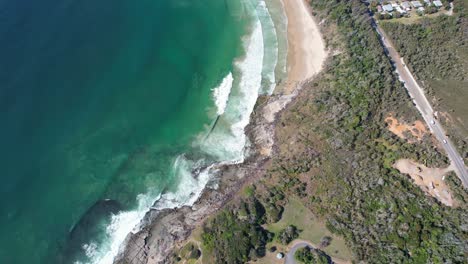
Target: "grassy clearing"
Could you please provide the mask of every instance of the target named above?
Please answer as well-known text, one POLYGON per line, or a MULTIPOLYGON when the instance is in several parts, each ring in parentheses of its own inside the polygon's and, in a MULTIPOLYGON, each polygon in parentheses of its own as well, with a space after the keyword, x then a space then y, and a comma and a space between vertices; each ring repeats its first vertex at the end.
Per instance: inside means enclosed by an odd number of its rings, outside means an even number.
POLYGON ((202 226, 198 226, 192 233, 190 238, 189 239, 193 241, 197 244, 199 245, 201 252, 201 256, 198 260, 193 263, 197 263, 210 264, 214 263, 214 256, 212 255, 213 251, 207 250, 203 243, 202 237, 203 231, 203 230, 202 226))
POLYGON ((333 239, 330 245, 323 250, 331 256, 343 259, 351 259, 352 256, 344 241, 341 237, 333 235, 326 227, 324 222, 317 219, 311 211, 303 205, 303 204, 300 200, 291 197, 285 207, 285 210, 283 214, 283 218, 278 222, 267 226, 267 229, 271 232, 277 233, 289 225, 295 225, 300 231, 299 239, 310 241, 315 244, 319 244, 322 237, 329 236, 333 238, 333 239))
POLYGON ((440 98, 439 105, 440 103, 441 108, 450 113, 450 114, 455 120, 455 124, 460 129, 468 136, 468 106, 467 102, 468 96, 468 81, 446 80, 430 80, 429 85, 434 88, 435 94, 436 92, 436 97, 440 98))

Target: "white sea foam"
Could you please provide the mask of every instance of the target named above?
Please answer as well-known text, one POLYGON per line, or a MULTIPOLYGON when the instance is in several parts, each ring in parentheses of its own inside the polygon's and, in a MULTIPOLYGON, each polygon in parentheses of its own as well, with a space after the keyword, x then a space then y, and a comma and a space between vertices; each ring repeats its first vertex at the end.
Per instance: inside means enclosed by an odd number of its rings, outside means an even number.
POLYGON ((109 244, 98 246, 92 242, 84 245, 83 248, 87 257, 91 259, 91 263, 108 264, 112 263, 127 235, 131 232, 136 232, 140 230, 140 222, 146 213, 151 208, 155 209, 172 208, 194 204, 207 184, 214 169, 215 163, 200 171, 196 178, 192 176, 192 170, 202 165, 205 161, 201 160, 194 162, 186 158, 185 155, 180 155, 174 160, 172 171, 180 181, 176 192, 171 192, 154 197, 150 194, 140 195, 137 198, 139 207, 135 210, 123 212, 113 216, 110 224, 107 228, 106 232, 109 237, 109 244), (158 202, 153 206, 154 201, 158 202))
POLYGON ((217 87, 213 89, 213 95, 216 107, 217 107, 217 115, 222 115, 224 112, 228 102, 229 96, 233 83, 233 76, 231 72, 222 80, 222 81, 220 85, 217 87))
MULTIPOLYGON (((248 143, 244 131, 249 122, 250 116, 254 108, 261 87, 264 50, 262 27, 258 16, 249 38, 245 39, 245 57, 236 61, 234 73, 229 73, 213 92, 218 113, 221 117, 220 125, 199 145, 203 151, 216 159, 220 163, 229 164, 242 162, 245 158, 244 151, 245 147, 248 143)), ((192 204, 198 199, 216 167, 213 163, 202 170, 194 177, 193 170, 200 167, 206 163, 203 159, 195 161, 190 160, 184 155, 178 155, 173 164, 174 177, 180 181, 176 191, 157 196, 150 194, 139 195, 137 198, 138 202, 138 208, 132 211, 122 212, 112 217, 111 223, 106 230, 109 237, 107 244, 98 247, 91 243, 85 245, 85 251, 92 263, 107 264, 112 263, 128 233, 140 230, 140 221, 151 207, 156 209, 171 208, 192 204)))
POLYGON ((173 166, 173 171, 176 175, 175 176, 179 181, 178 187, 176 192, 170 192, 163 194, 156 204, 151 208, 157 209, 170 208, 174 208, 186 205, 191 205, 197 200, 210 178, 210 174, 212 171, 214 164, 211 165, 203 169, 194 177, 192 172, 194 169, 202 167, 206 162, 202 159, 194 162, 183 155, 179 155, 176 159, 173 166))
POLYGON ((248 124, 261 87, 263 58, 264 50, 262 29, 259 19, 254 24, 250 38, 245 40, 246 46, 246 53, 244 58, 235 63, 236 68, 234 80, 234 85, 224 114, 220 119, 218 126, 212 132, 201 144, 201 148, 209 154, 220 160, 227 160, 233 162, 239 162, 243 161, 245 157, 244 152, 247 140, 244 130, 248 124))
POLYGON ((129 233, 138 231, 140 227, 139 225, 141 220, 152 204, 156 200, 161 196, 153 197, 149 194, 142 194, 137 196, 138 204, 137 209, 130 211, 121 212, 112 216, 110 225, 106 228, 106 232, 109 237, 107 243, 98 247, 92 242, 83 246, 84 249, 87 256, 91 261, 91 263, 108 264, 113 263, 113 260, 119 251, 119 247, 124 241, 126 237, 129 233))
POLYGON ((262 93, 271 95, 276 85, 275 69, 278 61, 278 41, 275 26, 269 11, 264 0, 259 0, 257 7, 257 13, 261 23, 263 33, 264 53, 262 75, 262 93))

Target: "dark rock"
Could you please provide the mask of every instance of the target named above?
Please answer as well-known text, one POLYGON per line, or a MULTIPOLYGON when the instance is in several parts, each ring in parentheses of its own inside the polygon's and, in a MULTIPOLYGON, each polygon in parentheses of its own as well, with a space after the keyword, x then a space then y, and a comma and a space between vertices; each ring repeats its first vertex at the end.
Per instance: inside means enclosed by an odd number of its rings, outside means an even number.
POLYGON ((78 222, 74 225, 69 234, 63 250, 58 259, 58 263, 71 263, 79 259, 84 259, 83 252, 83 245, 90 242, 93 239, 97 239, 103 231, 101 228, 111 221, 111 215, 118 213, 122 208, 119 202, 112 200, 100 200, 88 209, 78 222))

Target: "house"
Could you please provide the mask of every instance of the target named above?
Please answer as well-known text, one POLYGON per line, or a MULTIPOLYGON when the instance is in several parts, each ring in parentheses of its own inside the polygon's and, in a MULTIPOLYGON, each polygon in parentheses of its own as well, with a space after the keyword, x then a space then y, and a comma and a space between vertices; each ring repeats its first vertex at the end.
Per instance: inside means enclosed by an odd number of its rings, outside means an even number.
POLYGON ((438 0, 434 1, 433 0, 433 4, 437 7, 439 8, 443 6, 442 2, 438 0))
POLYGON ((406 2, 401 2, 401 6, 404 10, 409 11, 411 10, 411 6, 409 2, 405 1, 406 2))
POLYGON ((382 13, 383 10, 381 6, 379 4, 377 7, 377 11, 378 13, 382 13))
POLYGON ((388 2, 393 8, 397 8, 395 7, 400 6, 394 1, 390 1, 388 2))
POLYGON ((401 6, 405 11, 409 11, 411 10, 411 6, 409 2, 405 1, 403 2, 401 2, 401 6))
POLYGON ((411 1, 411 5, 415 8, 419 8, 423 6, 420 1, 411 1))
POLYGON ((429 0, 424 0, 424 2, 428 5, 432 4, 431 3, 431 1, 429 0))
POLYGON ((393 7, 389 4, 385 5, 382 6, 382 7, 384 11, 388 12, 392 12, 393 11, 393 7))
POLYGON ((425 8, 424 10, 424 6, 423 8, 422 6, 417 9, 419 12, 424 12, 425 8))
POLYGON ((401 14, 405 14, 407 12, 404 10, 399 6, 398 6, 394 9, 401 14))

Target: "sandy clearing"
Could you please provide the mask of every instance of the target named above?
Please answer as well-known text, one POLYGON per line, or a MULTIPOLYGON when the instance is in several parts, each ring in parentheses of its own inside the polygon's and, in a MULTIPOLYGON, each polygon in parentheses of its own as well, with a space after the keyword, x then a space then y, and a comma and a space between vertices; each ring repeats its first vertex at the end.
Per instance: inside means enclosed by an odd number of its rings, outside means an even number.
POLYGON ((448 185, 444 182, 443 177, 449 172, 454 170, 452 165, 446 168, 429 168, 423 165, 408 159, 401 159, 397 161, 392 165, 402 173, 410 175, 414 182, 416 184, 427 194, 435 198, 444 204, 448 206, 454 206, 454 200, 449 189, 448 185))
POLYGON ((388 126, 388 129, 393 133, 399 137, 403 139, 407 139, 409 143, 414 143, 414 139, 408 139, 405 133, 408 132, 419 141, 422 140, 423 136, 428 133, 428 132, 425 125, 422 121, 418 120, 415 121, 412 125, 400 122, 400 121, 391 115, 384 119, 388 126))

